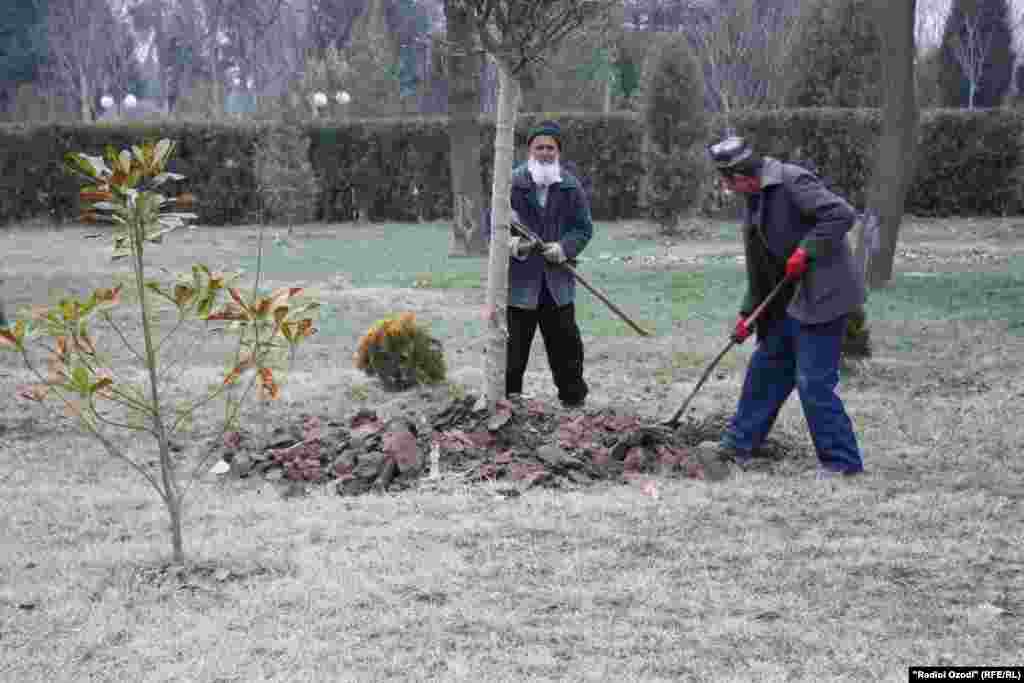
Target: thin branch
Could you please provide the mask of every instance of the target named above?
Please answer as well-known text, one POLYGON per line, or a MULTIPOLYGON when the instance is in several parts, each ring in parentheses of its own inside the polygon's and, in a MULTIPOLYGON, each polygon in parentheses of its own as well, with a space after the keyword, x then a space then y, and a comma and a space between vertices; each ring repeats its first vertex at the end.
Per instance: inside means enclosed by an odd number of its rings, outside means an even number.
POLYGON ((103 311, 101 315, 118 335, 123 343, 141 364, 145 364, 145 360, 128 340, 116 324, 108 311, 103 311))
MULTIPOLYGON (((101 442, 111 455, 126 462, 140 473, 166 501, 166 496, 154 477, 141 466, 123 453, 99 431, 80 416, 77 421, 87 432, 95 437, 101 442)), ((23 349, 22 356, 28 370, 34 374, 43 385, 47 382, 31 363, 26 352, 23 349)), ((59 387, 53 388, 66 407, 73 412, 79 411, 77 407, 70 401, 59 387)))

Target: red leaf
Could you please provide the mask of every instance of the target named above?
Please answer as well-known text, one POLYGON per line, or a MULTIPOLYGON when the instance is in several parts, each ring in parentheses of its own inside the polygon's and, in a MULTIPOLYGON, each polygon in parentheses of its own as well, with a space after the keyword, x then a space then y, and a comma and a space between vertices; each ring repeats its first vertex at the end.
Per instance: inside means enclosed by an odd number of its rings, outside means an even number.
POLYGON ((375 414, 371 412, 359 412, 350 420, 350 428, 353 434, 365 436, 376 434, 383 428, 383 424, 375 414))
POLYGON ((419 459, 419 453, 415 437, 408 429, 398 429, 389 432, 383 436, 382 451, 386 454, 393 457, 401 472, 416 466, 419 459))
POLYGON ((687 462, 685 469, 686 469, 686 475, 691 478, 698 479, 704 479, 703 467, 697 462, 692 460, 687 462))
POLYGON ((642 484, 640 489, 642 494, 649 496, 654 499, 659 499, 659 493, 656 482, 652 480, 647 480, 642 484))
POLYGON ((223 434, 223 444, 226 449, 236 449, 240 447, 241 443, 241 437, 240 433, 236 431, 234 431, 223 434))
POLYGON ((7 346, 13 348, 17 348, 17 337, 9 330, 5 328, 0 329, 0 346, 7 346))
POLYGON ((629 449, 626 454, 624 461, 624 470, 632 472, 635 471, 639 471, 643 463, 645 455, 645 450, 641 447, 636 446, 629 449))
POLYGON ((371 423, 365 423, 351 430, 352 435, 365 436, 370 436, 379 433, 383 427, 383 424, 379 422, 375 422, 371 423))
POLYGON ((541 465, 533 463, 516 463, 511 466, 509 470, 510 476, 514 479, 527 481, 531 483, 547 474, 547 470, 541 465))
POLYGON ((598 466, 606 466, 610 459, 610 452, 608 448, 600 447, 592 450, 590 456, 593 463, 598 466))
POLYGON ((681 450, 664 445, 658 445, 656 449, 658 456, 658 461, 660 465, 667 467, 672 467, 680 465, 685 459, 685 453, 681 450))
POLYGON ((18 395, 21 398, 34 401, 41 402, 44 400, 49 390, 46 385, 37 384, 20 388, 18 395))
POLYGON ((500 452, 494 459, 495 463, 500 464, 508 464, 512 462, 512 455, 513 451, 511 449, 500 452))
POLYGON ((545 406, 541 401, 534 399, 529 399, 527 402, 527 407, 528 411, 531 416, 539 416, 546 415, 547 411, 545 406))
POLYGON ((229 301, 220 311, 210 313, 207 317, 207 320, 214 321, 218 321, 222 320, 229 321, 243 321, 248 319, 248 315, 246 314, 245 310, 229 301))
POLYGON ((244 309, 248 309, 238 288, 232 287, 227 289, 230 295, 235 301, 240 306, 244 309))
POLYGON ((465 436, 472 446, 478 448, 488 448, 496 442, 496 437, 492 434, 486 431, 479 431, 465 434, 465 436))

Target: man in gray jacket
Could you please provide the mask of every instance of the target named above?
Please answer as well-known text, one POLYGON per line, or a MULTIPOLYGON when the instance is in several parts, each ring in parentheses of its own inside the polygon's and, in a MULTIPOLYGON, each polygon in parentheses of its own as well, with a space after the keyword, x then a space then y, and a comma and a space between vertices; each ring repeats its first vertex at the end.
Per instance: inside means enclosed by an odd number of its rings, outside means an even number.
POLYGON ((743 468, 750 464, 752 455, 770 431, 785 400, 796 387, 819 459, 818 478, 863 472, 863 462, 851 422, 835 389, 839 379, 839 360, 848 315, 865 302, 865 289, 857 274, 846 236, 856 218, 855 211, 845 200, 828 190, 815 175, 800 167, 768 157, 759 157, 744 139, 731 135, 708 149, 727 189, 746 195, 747 209, 743 228, 748 286, 732 338, 742 344, 752 332, 744 320, 780 281, 790 280, 756 323, 757 343, 748 368, 737 410, 721 440, 720 456, 743 468))
POLYGON ((520 394, 534 336, 539 325, 559 398, 566 407, 577 408, 584 404, 589 389, 583 377, 583 343, 575 317, 575 279, 570 272, 558 266, 582 252, 592 238, 593 228, 588 200, 577 178, 560 165, 561 129, 554 121, 544 121, 530 131, 528 137, 529 157, 527 162, 513 170, 511 205, 519 220, 544 242, 538 249, 520 237, 512 237, 507 321, 509 334, 506 376, 506 395, 520 394))

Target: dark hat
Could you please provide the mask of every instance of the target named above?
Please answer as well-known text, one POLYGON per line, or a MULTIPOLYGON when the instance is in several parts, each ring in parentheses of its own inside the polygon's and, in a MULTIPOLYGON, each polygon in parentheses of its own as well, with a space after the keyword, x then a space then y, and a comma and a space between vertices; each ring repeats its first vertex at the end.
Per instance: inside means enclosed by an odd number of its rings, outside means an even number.
POLYGON ((561 130, 559 125, 553 121, 547 120, 539 123, 529 131, 527 139, 527 147, 532 143, 533 139, 539 136, 548 136, 553 137, 560 150, 561 148, 561 130))
POLYGON ((720 172, 751 173, 759 171, 761 159, 756 155, 751 147, 744 138, 735 135, 731 135, 709 146, 708 150, 712 160, 720 172))
POLYGON ((736 136, 729 136, 720 141, 709 146, 708 150, 714 163, 719 168, 730 168, 751 157, 753 152, 750 146, 742 137, 736 136))

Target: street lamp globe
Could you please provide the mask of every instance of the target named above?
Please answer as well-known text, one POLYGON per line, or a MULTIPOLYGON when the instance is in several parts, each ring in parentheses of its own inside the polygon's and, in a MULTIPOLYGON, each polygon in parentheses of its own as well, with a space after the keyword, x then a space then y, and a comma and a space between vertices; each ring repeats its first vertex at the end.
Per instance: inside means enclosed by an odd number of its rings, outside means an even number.
POLYGON ((124 104, 127 108, 132 109, 137 106, 137 101, 136 97, 132 94, 127 94, 124 99, 124 104))
POLYGON ((327 102, 327 96, 322 92, 315 92, 312 97, 313 105, 318 108, 326 106, 327 102))
POLYGON ((114 99, 109 95, 105 95, 100 98, 100 103, 103 109, 107 110, 114 106, 114 99))
POLYGON ((351 100, 350 94, 346 91, 339 91, 336 95, 336 101, 340 104, 344 105, 349 103, 351 100))

